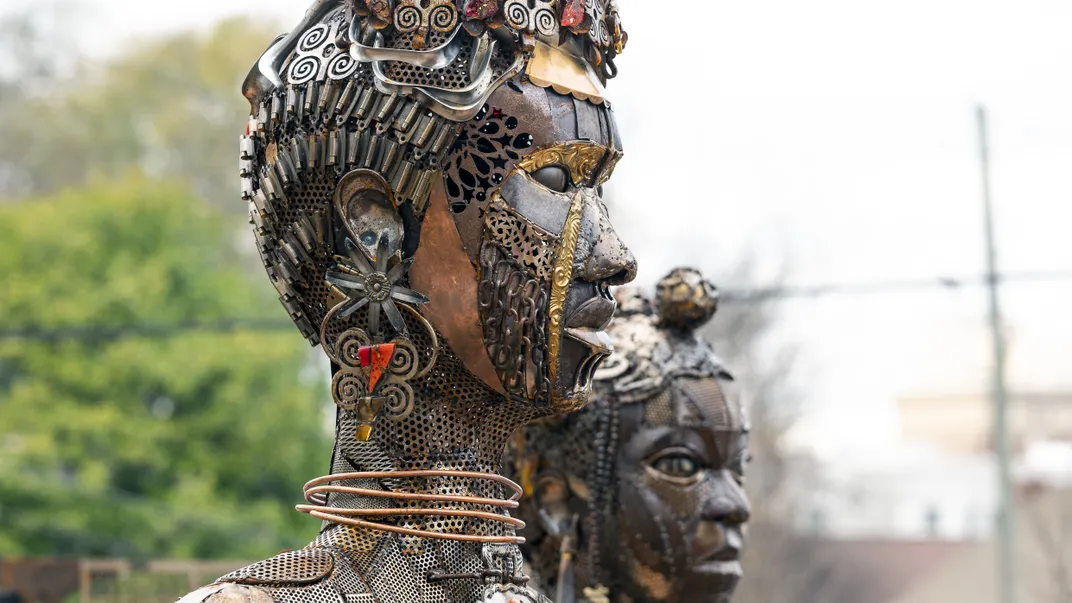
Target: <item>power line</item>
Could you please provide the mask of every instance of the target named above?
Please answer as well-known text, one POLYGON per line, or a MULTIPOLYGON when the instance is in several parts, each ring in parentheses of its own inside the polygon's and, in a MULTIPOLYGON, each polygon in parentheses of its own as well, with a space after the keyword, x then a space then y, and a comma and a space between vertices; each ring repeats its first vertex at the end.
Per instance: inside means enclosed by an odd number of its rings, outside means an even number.
MULTIPOLYGON (((800 298, 813 298, 834 295, 867 295, 935 290, 954 290, 962 288, 988 285, 993 277, 986 275, 964 277, 946 277, 865 283, 850 283, 804 286, 791 286, 755 289, 750 291, 720 290, 720 302, 733 303, 752 303, 800 298)), ((1072 271, 1044 271, 1040 272, 1024 272, 996 275, 993 279, 1000 283, 1025 282, 1072 281, 1072 271)))
MULTIPOLYGON (((205 320, 189 320, 172 323, 89 324, 49 326, 35 325, 12 325, 0 327, 0 340, 11 339, 46 342, 77 341, 100 342, 129 338, 160 339, 195 332, 226 334, 241 332, 271 332, 288 331, 294 328, 293 323, 283 317, 254 317, 205 320)), ((989 276, 980 275, 968 277, 949 277, 865 283, 851 283, 777 287, 748 290, 720 290, 720 303, 757 303, 839 295, 874 295, 936 290, 954 290, 964 287, 983 286, 989 284, 989 276)), ((1072 281, 1072 271, 1010 273, 996 276, 996 281, 1005 283, 1021 282, 1072 281)))

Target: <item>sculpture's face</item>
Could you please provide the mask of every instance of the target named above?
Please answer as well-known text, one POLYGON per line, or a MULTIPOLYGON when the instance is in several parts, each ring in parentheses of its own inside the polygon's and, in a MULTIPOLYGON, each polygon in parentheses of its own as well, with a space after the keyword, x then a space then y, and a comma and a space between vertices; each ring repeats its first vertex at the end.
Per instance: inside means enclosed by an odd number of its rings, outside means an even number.
MULTIPOLYGON (((621 154, 612 115, 606 108, 528 84, 510 84, 493 94, 484 110, 468 123, 447 162, 443 207, 450 207, 456 229, 452 234, 438 227, 428 228, 427 219, 420 247, 432 249, 441 267, 448 252, 466 260, 447 263, 458 271, 449 282, 428 273, 419 252, 414 272, 415 289, 425 286, 433 291, 427 314, 473 373, 516 399, 528 400, 557 411, 579 409, 589 398, 594 370, 611 350, 606 329, 616 305, 607 288, 633 280, 636 262, 615 233, 602 200, 602 184, 609 179, 621 154), (451 245, 445 241, 452 236, 459 240, 451 245)), ((432 208, 441 202, 433 192, 432 208)))
POLYGON ((728 403, 715 380, 678 379, 669 391, 644 404, 633 404, 622 407, 621 442, 618 459, 618 497, 617 536, 607 536, 609 573, 619 579, 622 593, 637 601, 728 601, 741 575, 739 556, 743 539, 743 525, 749 517, 748 503, 742 487, 747 432, 736 404, 728 403))

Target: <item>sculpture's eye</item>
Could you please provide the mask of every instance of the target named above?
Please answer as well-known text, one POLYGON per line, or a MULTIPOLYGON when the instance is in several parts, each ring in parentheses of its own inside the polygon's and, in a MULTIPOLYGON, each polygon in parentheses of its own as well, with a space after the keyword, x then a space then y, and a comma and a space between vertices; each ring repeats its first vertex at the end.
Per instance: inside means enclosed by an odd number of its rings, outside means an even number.
POLYGON ((561 193, 566 192, 568 185, 568 176, 566 171, 562 166, 552 165, 538 169, 530 174, 533 179, 550 190, 561 193))
POLYGON ((649 461, 650 467, 663 476, 680 480, 693 480, 699 476, 705 468, 704 462, 691 451, 683 448, 673 448, 661 452, 649 461))

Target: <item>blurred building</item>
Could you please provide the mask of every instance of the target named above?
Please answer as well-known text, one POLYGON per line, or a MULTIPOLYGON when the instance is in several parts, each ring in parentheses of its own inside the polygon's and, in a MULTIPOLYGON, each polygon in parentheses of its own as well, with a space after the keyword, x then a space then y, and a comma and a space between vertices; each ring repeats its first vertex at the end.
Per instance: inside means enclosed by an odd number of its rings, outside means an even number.
MULTIPOLYGON (((991 430, 993 410, 990 398, 986 393, 966 394, 939 394, 907 396, 897 400, 903 438, 908 441, 931 443, 952 454, 976 454, 992 450, 993 435, 991 430)), ((1040 441, 1061 441, 1072 442, 1072 391, 1062 392, 1013 393, 1009 398, 1009 418, 1010 440, 1014 450, 1022 455, 1030 443, 1040 441)))

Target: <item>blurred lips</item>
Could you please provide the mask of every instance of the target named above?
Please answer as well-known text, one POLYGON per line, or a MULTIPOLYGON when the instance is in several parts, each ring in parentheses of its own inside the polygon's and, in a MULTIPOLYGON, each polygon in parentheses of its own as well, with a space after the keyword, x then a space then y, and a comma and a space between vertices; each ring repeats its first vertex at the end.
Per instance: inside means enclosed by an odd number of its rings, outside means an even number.
MULTIPOLYGON (((709 544, 706 551, 701 551, 693 568, 697 573, 704 574, 726 580, 732 585, 742 576, 742 568, 739 560, 740 554, 739 537, 723 526, 708 524, 707 528, 721 533, 722 537, 717 538, 718 542, 709 544)), ((702 529, 698 535, 698 545, 709 535, 708 531, 702 529)))

